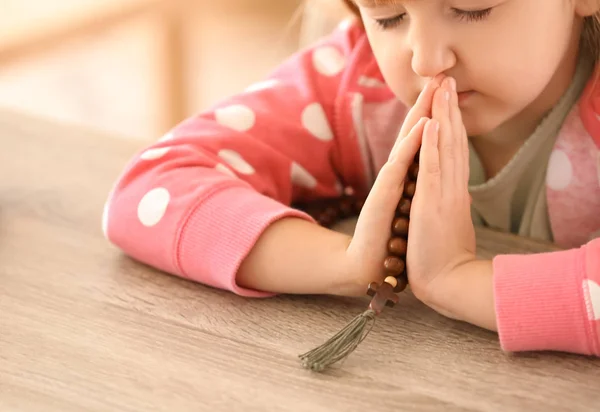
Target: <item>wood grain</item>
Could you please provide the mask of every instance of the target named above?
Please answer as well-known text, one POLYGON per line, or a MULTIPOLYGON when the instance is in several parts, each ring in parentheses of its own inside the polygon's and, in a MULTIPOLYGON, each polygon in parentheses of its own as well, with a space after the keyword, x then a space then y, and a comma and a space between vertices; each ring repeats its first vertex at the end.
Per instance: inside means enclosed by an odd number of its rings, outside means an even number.
MULTIPOLYGON (((555 353, 503 354, 495 334, 439 316, 404 292, 400 303, 379 320, 372 334, 343 365, 324 374, 313 374, 301 368, 296 355, 322 342, 364 308, 366 300, 315 296, 285 296, 260 300, 246 299, 161 273, 129 259, 105 241, 100 228, 104 199, 116 177, 137 148, 134 143, 89 131, 47 123, 12 113, 1 113, 0 136, 3 145, 0 190, 0 411, 337 411, 361 411, 372 408, 382 411, 470 411, 593 410, 599 401, 600 361, 580 356, 555 353)), ((478 231, 480 254, 487 256, 505 252, 528 253, 551 250, 552 246, 485 231, 478 231)))

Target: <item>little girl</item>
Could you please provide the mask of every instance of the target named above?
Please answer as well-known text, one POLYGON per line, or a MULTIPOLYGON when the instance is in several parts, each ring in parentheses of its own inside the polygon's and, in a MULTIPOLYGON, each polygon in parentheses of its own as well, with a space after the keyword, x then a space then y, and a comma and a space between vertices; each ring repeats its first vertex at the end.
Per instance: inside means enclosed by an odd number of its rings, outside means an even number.
POLYGON ((103 222, 106 237, 131 257, 166 272, 247 297, 267 297, 276 294, 329 294, 361 297, 370 281, 381 281, 391 224, 411 161, 419 153, 421 167, 411 210, 406 260, 410 289, 423 303, 449 317, 496 331, 504 351, 554 350, 599 356, 600 352, 600 238, 600 93, 596 65, 600 58, 599 3, 593 0, 448 0, 417 1, 353 0, 349 5, 358 18, 340 26, 332 34, 289 58, 265 80, 185 121, 132 159, 108 197, 103 222), (476 258, 474 224, 556 243, 563 250, 541 254, 500 255, 489 261, 476 258), (352 236, 325 227, 294 204, 338 198, 349 191, 365 201, 352 236))

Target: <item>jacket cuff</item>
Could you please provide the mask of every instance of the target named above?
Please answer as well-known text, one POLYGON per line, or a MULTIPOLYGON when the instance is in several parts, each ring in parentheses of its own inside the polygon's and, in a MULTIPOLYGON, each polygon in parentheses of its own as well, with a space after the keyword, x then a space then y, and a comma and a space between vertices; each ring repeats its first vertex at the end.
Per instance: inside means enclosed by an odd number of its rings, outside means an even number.
POLYGON ((510 352, 549 350, 586 354, 591 353, 589 345, 590 338, 587 326, 587 313, 582 285, 586 270, 585 251, 583 247, 564 251, 524 255, 499 255, 493 260, 494 270, 494 290, 498 332, 502 349, 510 352))
POLYGON ((286 217, 295 217, 314 222, 311 216, 301 211, 296 210, 259 193, 252 189, 241 187, 229 187, 213 194, 193 210, 182 230, 177 247, 177 259, 182 275, 190 279, 214 287, 227 290, 239 295, 249 297, 270 297, 276 294, 239 287, 236 282, 236 275, 240 265, 267 227, 279 219, 286 217))

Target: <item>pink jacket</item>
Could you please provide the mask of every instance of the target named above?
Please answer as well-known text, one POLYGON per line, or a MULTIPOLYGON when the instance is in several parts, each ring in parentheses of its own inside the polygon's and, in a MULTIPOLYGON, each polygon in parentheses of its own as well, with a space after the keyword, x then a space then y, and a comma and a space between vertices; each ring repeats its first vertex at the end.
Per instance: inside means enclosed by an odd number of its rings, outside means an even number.
MULTIPOLYGON (((236 270, 265 228, 274 221, 290 215, 313 221, 306 213, 290 208, 291 202, 338 196, 344 186, 352 186, 358 193, 366 196, 378 169, 384 164, 407 110, 385 85, 362 27, 347 25, 311 47, 296 53, 274 71, 267 80, 185 121, 131 160, 111 191, 104 213, 103 228, 108 239, 131 257, 166 272, 249 297, 265 297, 271 294, 240 288, 236 283, 236 270)), ((548 180, 547 191, 549 214, 555 239, 566 251, 528 255, 500 255, 494 259, 494 288, 500 344, 505 351, 554 350, 600 355, 600 240, 591 240, 600 227, 600 89, 590 81, 579 103, 572 110, 560 132, 548 176, 562 176, 559 184, 548 180)))

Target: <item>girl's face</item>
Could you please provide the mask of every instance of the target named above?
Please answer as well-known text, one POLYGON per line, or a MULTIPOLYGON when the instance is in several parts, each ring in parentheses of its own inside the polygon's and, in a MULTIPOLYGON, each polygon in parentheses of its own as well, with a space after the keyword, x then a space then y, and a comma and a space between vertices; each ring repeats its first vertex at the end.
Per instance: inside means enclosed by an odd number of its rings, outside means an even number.
POLYGON ((509 120, 525 120, 531 116, 539 118, 556 103, 570 83, 575 68, 582 22, 578 14, 577 0, 401 0, 391 1, 356 0, 375 56, 388 85, 403 103, 412 107, 427 80, 441 73, 455 78, 464 122, 469 136, 487 134, 509 120))

